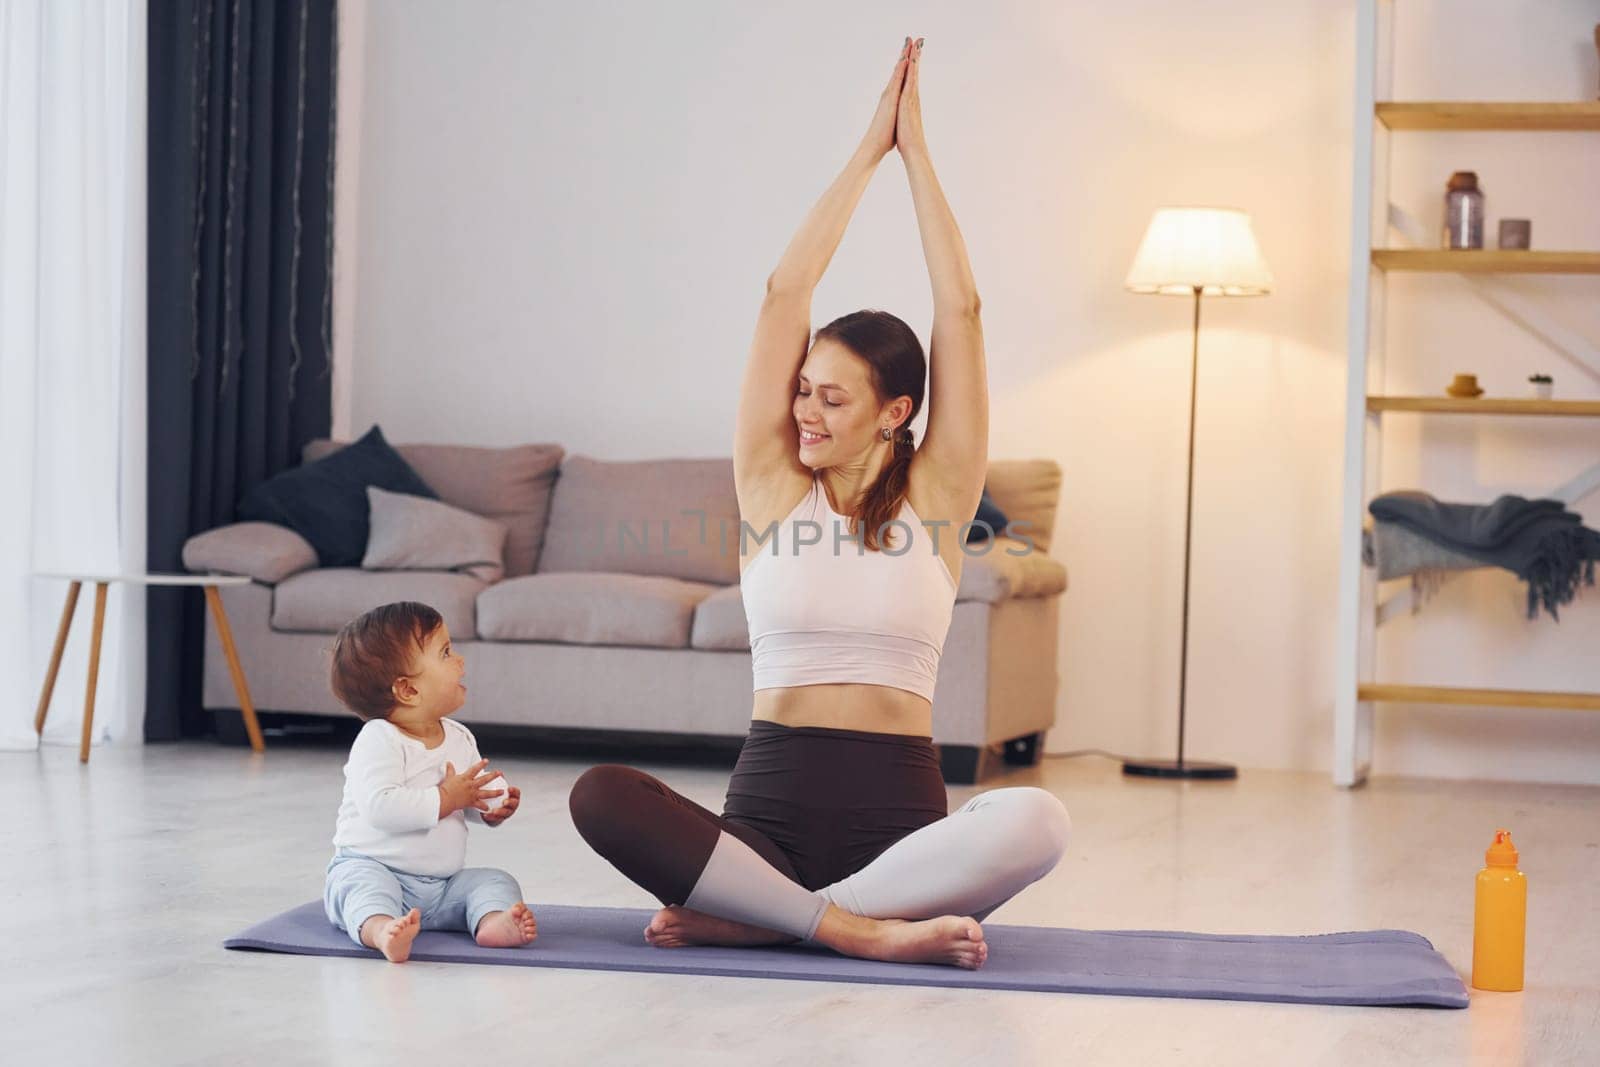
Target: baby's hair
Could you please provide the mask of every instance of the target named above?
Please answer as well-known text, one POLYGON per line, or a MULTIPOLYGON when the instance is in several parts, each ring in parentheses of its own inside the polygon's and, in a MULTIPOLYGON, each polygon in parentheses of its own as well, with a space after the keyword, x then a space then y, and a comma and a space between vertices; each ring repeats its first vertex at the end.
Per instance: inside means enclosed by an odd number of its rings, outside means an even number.
POLYGON ((429 606, 418 602, 405 601, 380 606, 365 613, 345 625, 338 635, 332 651, 331 686, 334 696, 362 720, 388 719, 396 702, 392 687, 397 679, 410 673, 414 652, 422 651, 428 639, 443 622, 441 615, 429 606))

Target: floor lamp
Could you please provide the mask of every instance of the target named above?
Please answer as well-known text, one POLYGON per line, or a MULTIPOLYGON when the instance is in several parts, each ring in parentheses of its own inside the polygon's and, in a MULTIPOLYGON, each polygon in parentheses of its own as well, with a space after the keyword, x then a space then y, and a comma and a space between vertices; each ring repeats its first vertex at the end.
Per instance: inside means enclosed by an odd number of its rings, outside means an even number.
POLYGON ((1193 296, 1193 317, 1182 628, 1176 760, 1129 760, 1123 764, 1123 774, 1150 777, 1197 779, 1233 779, 1238 773, 1232 764, 1185 759, 1185 734, 1195 425, 1201 296, 1261 296, 1271 292, 1272 278, 1253 235, 1249 215, 1237 210, 1206 208, 1168 208, 1157 211, 1148 228, 1126 280, 1126 288, 1137 294, 1193 296))

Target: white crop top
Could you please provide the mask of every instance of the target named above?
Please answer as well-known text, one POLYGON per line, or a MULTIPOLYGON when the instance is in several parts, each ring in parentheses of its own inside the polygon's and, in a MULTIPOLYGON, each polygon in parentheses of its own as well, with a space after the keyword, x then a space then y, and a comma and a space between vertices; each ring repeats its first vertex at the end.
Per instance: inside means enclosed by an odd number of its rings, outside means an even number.
MULTIPOLYGON (((867 550, 845 517, 834 511, 815 472, 810 492, 778 526, 775 536, 767 536, 741 575, 741 590, 749 626, 755 690, 817 684, 862 683, 900 688, 932 700, 943 646, 952 616, 957 587, 949 568, 936 551, 932 530, 924 527, 907 500, 897 518, 903 525, 886 526, 886 550, 867 550)), ((938 526, 939 538, 959 536, 959 527, 938 526)))

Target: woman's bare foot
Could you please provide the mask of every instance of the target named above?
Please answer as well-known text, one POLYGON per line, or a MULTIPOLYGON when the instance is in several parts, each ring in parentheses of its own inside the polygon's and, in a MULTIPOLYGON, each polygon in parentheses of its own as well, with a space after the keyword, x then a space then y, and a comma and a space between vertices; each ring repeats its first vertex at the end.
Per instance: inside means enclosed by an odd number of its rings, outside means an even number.
POLYGON ((362 924, 361 934, 363 943, 380 951, 390 962, 399 963, 408 960, 414 939, 420 930, 420 910, 414 908, 403 917, 373 916, 362 924))
POLYGON ((971 918, 947 916, 922 921, 876 920, 854 915, 830 905, 815 935, 815 940, 846 955, 891 962, 910 962, 950 965, 973 970, 982 966, 987 958, 987 947, 980 924, 971 918))
POLYGON ((753 946, 789 943, 797 939, 782 933, 713 916, 680 906, 668 906, 657 912, 645 930, 645 940, 653 946, 666 948, 696 945, 753 946))
POLYGON ((475 935, 476 944, 485 947, 508 948, 520 947, 530 943, 537 938, 537 923, 531 911, 525 903, 519 902, 510 909, 488 913, 480 920, 475 935))

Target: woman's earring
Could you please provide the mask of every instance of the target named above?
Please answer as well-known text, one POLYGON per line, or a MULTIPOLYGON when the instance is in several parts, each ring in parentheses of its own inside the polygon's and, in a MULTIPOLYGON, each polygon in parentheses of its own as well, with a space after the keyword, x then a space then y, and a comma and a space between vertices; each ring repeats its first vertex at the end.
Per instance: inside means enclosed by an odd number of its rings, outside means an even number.
POLYGON ((881 427, 881 434, 883 441, 890 441, 892 437, 892 430, 888 427, 881 427))

